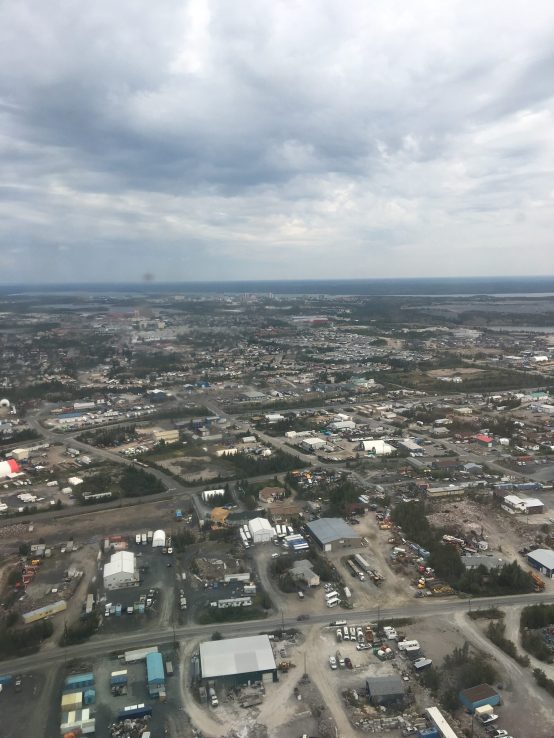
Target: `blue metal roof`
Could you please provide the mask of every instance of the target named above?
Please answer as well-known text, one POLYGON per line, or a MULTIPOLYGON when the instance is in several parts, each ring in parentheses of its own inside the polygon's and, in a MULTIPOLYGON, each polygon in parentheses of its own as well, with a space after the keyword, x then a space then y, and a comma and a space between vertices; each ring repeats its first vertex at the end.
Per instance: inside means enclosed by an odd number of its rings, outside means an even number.
POLYGON ((147 680, 148 684, 163 684, 165 680, 164 670, 162 656, 158 651, 154 653, 149 653, 146 658, 147 674, 147 680))

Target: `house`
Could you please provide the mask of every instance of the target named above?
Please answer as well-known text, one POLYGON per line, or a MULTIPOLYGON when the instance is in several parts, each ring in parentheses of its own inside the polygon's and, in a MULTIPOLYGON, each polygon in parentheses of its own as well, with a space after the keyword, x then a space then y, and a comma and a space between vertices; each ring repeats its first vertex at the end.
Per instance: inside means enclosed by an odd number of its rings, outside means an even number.
POLYGON ((290 571, 291 576, 296 580, 297 579, 305 580, 309 587, 314 587, 319 586, 320 582, 320 577, 313 571, 312 564, 308 559, 301 559, 296 561, 295 561, 290 571))

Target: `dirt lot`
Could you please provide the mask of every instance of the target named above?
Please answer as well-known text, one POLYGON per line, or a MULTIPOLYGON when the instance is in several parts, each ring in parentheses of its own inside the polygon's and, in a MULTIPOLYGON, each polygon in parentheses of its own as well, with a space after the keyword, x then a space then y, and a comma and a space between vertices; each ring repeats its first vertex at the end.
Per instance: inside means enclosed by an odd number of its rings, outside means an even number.
MULTIPOLYGON (((273 738, 296 738, 303 734, 334 737, 334 724, 325 708, 325 701, 312 681, 299 683, 302 677, 303 667, 299 646, 290 642, 275 642, 277 658, 281 658, 277 649, 286 648, 286 658, 296 664, 288 673, 280 675, 280 681, 276 684, 267 684, 262 704, 246 709, 240 707, 232 692, 217 687, 219 706, 214 709, 200 704, 190 690, 188 678, 183 680, 182 695, 182 702, 194 725, 206 735, 212 738, 228 735, 234 731, 243 736, 251 736, 265 733, 273 738), (267 733, 259 727, 265 726, 267 733), (299 692, 302 699, 298 699, 299 692)), ((198 649, 198 643, 190 642, 182 648, 181 667, 183 674, 187 674, 192 653, 198 649)))

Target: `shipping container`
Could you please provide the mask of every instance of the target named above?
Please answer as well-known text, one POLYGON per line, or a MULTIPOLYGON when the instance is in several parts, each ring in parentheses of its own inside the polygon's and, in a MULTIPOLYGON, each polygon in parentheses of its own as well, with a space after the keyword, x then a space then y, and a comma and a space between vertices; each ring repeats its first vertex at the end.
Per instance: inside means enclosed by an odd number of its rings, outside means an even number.
POLYGON ((128 678, 128 673, 126 669, 112 672, 110 678, 110 683, 113 687, 113 685, 118 685, 127 684, 128 678))
POLYGON ((83 674, 78 674, 67 677, 64 683, 64 690, 67 691, 87 688, 94 685, 94 677, 93 673, 81 673, 83 674))
POLYGON ((152 707, 143 703, 140 704, 128 706, 124 708, 119 712, 117 717, 118 721, 122 721, 127 719, 144 717, 152 714, 152 707))

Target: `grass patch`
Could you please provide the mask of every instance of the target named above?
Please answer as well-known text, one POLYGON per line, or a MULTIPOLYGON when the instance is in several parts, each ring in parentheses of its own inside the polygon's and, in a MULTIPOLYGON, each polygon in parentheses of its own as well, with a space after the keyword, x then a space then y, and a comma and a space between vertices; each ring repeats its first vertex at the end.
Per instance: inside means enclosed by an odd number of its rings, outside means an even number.
POLYGON ((484 619, 491 620, 498 620, 505 617, 505 613, 497 607, 490 607, 492 608, 473 610, 468 613, 468 617, 474 620, 484 619))
POLYGON ((200 624, 220 624, 232 622, 254 620, 267 618, 267 612, 261 609, 257 608, 231 607, 222 609, 209 607, 199 614, 197 621, 200 624))

